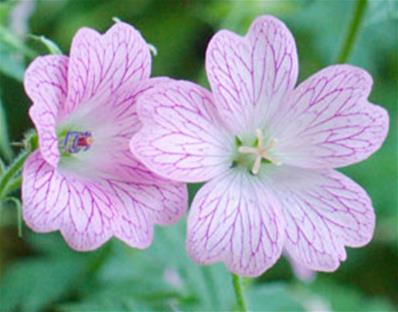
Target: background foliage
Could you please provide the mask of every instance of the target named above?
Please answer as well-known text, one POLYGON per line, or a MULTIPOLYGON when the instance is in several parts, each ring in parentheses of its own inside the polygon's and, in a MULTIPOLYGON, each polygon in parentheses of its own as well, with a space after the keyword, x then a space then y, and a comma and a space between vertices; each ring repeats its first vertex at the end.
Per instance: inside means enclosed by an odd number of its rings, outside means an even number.
MULTIPOLYGON (((36 55, 48 53, 44 45, 27 34, 43 35, 57 43, 66 54, 73 35, 83 25, 103 31, 110 27, 115 16, 137 27, 148 41, 157 48, 158 54, 153 63, 153 76, 166 75, 207 84, 203 70, 204 52, 209 39, 219 28, 227 28, 243 34, 255 16, 263 14, 272 14, 284 20, 296 38, 300 57, 300 80, 335 61, 352 15, 354 1, 210 1, 114 0, 100 1, 55 0, 0 1, 0 164, 0 172, 19 150, 9 142, 21 141, 24 132, 32 126, 27 114, 29 102, 23 90, 22 79, 25 67, 36 55)), ((1 207, 0 228, 0 311, 42 311, 227 310, 234 309, 234 299, 229 275, 222 265, 207 267, 196 266, 186 256, 184 244, 185 220, 168 229, 157 228, 154 244, 144 252, 130 249, 118 241, 111 241, 96 252, 78 253, 68 249, 58 233, 47 235, 36 234, 24 227, 22 237, 18 236, 17 228, 19 213, 15 202, 3 202, 1 207)), ((371 73, 375 81, 370 100, 388 109, 391 119, 391 131, 383 148, 372 158, 362 163, 342 170, 367 189, 374 203, 377 216, 377 226, 374 240, 365 248, 348 250, 348 260, 333 274, 319 273, 312 283, 304 283, 295 278, 286 260, 282 260, 259 279, 247 281, 246 292, 251 310, 264 311, 392 311, 398 308, 397 173, 398 36, 398 6, 395 0, 369 1, 359 35, 348 62, 363 67, 371 73)), ((191 186, 191 197, 197 187, 191 186)))

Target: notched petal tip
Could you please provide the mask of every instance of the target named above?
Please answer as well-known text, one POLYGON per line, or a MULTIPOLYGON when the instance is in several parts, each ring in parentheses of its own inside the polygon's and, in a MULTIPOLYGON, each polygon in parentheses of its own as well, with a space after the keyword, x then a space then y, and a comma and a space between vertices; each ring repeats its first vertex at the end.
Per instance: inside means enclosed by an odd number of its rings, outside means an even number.
POLYGON ((102 235, 96 235, 93 233, 86 232, 78 233, 73 230, 62 228, 61 227, 60 232, 69 247, 76 251, 82 252, 86 252, 93 251, 99 248, 108 242, 112 238, 112 234, 110 232, 106 234, 102 235))
POLYGON ((217 109, 231 132, 236 133, 244 133, 264 126, 278 109, 284 96, 293 89, 297 79, 298 71, 297 53, 294 38, 286 27, 278 20, 265 16, 255 20, 244 37, 238 35, 227 30, 222 30, 216 33, 210 41, 206 51, 206 70, 211 88, 217 103, 217 109))
POLYGON ((317 72, 312 76, 318 76, 332 77, 341 75, 345 75, 349 78, 345 84, 357 89, 362 90, 361 97, 366 100, 371 91, 373 84, 373 79, 369 72, 366 70, 357 66, 349 64, 334 64, 336 65, 331 65, 324 68, 317 72))
POLYGON ((274 265, 281 255, 284 239, 284 220, 279 211, 279 204, 276 198, 264 188, 259 179, 244 173, 230 172, 205 184, 196 195, 193 201, 187 224, 187 250, 192 260, 201 264, 209 264, 223 261, 229 270, 239 275, 253 277, 258 276, 274 265))
POLYGON ((265 31, 269 31, 267 28, 273 27, 275 31, 280 30, 278 31, 286 32, 292 39, 293 37, 289 29, 283 21, 274 16, 270 15, 262 15, 257 17, 256 17, 251 24, 249 29, 246 35, 247 36, 252 32, 257 32, 258 27, 259 28, 264 28, 265 31))
POLYGON ((290 165, 307 168, 335 168, 347 166, 366 159, 378 150, 384 141, 388 131, 388 114, 381 108, 368 102, 368 97, 372 88, 372 78, 366 70, 350 65, 334 65, 325 68, 305 80, 293 91, 290 98, 281 109, 272 126, 272 130, 282 143, 278 145, 278 154, 282 155, 282 161, 290 165))
POLYGON ((378 147, 377 147, 375 151, 382 147, 382 146, 386 139, 388 135, 390 124, 390 117, 388 111, 383 107, 379 105, 371 103, 364 104, 369 107, 369 108, 372 113, 374 120, 379 126, 379 130, 376 144, 380 146, 378 147))
POLYGON ((115 237, 119 239, 124 242, 124 243, 130 247, 135 248, 142 250, 149 248, 152 243, 153 239, 154 227, 155 225, 150 226, 144 233, 136 234, 138 233, 132 233, 135 231, 133 230, 124 229, 122 228, 126 226, 124 225, 120 225, 120 229, 116 224, 115 231, 115 237), (139 239, 136 238, 139 237, 139 239))
POLYGON ((68 77, 69 84, 68 91, 68 111, 71 112, 82 103, 85 103, 95 98, 94 104, 102 105, 106 102, 112 102, 115 97, 125 93, 128 88, 134 88, 135 84, 150 77, 151 65, 151 57, 148 45, 140 33, 132 26, 123 22, 117 22, 103 34, 89 28, 83 28, 78 31, 73 39, 71 47, 68 77))
POLYGON ((373 236, 375 224, 375 215, 369 195, 356 183, 344 175, 333 170, 312 170, 289 167, 281 167, 269 174, 269 184, 281 201, 286 223, 286 236, 285 247, 291 257, 300 264, 312 270, 330 272, 335 271, 346 258, 346 247, 361 247, 367 244, 373 236))

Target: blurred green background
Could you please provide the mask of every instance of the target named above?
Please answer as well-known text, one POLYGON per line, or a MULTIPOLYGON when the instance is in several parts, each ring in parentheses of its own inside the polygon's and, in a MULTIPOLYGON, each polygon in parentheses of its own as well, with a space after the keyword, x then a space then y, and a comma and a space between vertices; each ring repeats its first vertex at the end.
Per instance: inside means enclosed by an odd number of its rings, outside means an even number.
MULTIPOLYGON (((227 28, 244 35, 253 18, 262 14, 271 14, 283 19, 296 38, 300 61, 300 81, 327 65, 335 63, 354 11, 355 1, 194 1, 114 0, 94 1, 60 0, 32 1, 0 1, 0 155, 7 164, 19 151, 9 143, 21 141, 24 132, 33 126, 27 115, 29 101, 24 93, 22 79, 25 67, 36 55, 48 53, 41 43, 29 38, 27 34, 44 35, 57 43, 67 55, 73 34, 82 26, 89 26, 103 32, 113 24, 112 17, 117 17, 139 29, 147 41, 157 48, 158 53, 153 62, 153 76, 163 75, 196 81, 207 85, 203 65, 206 46, 211 36, 219 29, 227 28)), ((230 310, 234 308, 234 299, 229 275, 222 265, 207 267, 196 266, 186 256, 184 244, 184 220, 168 229, 157 228, 153 245, 146 251, 133 250, 117 241, 111 241, 96 252, 78 253, 69 249, 57 233, 48 235, 36 234, 23 226, 23 235, 19 238, 17 227, 19 216, 15 203, 2 203, 0 222, 0 311, 111 311, 154 310, 178 311, 185 310, 230 310)), ((363 23, 348 62, 367 69, 374 78, 374 88, 369 100, 385 107, 390 112, 391 126, 389 137, 381 150, 363 163, 342 170, 363 186, 370 193, 377 215, 377 224, 374 240, 365 248, 348 250, 348 258, 335 273, 319 273, 312 282, 302 282, 295 277, 287 261, 283 259, 259 279, 247 281, 246 293, 251 311, 396 311, 398 306, 397 129, 398 77, 398 6, 395 0, 368 1, 363 23)), ((191 186, 191 197, 197 187, 191 186)))

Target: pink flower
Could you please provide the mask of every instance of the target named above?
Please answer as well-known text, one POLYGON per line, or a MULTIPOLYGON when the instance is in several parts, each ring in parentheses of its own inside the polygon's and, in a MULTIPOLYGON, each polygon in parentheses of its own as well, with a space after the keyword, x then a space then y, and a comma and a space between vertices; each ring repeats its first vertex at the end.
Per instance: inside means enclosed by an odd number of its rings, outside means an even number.
POLYGON ((26 92, 33 101, 30 114, 39 135, 40 150, 33 153, 24 165, 22 193, 24 221, 35 231, 42 232, 60 231, 69 245, 76 250, 92 250, 105 243, 110 237, 115 236, 133 247, 145 248, 151 243, 154 224, 169 224, 175 222, 187 207, 187 193, 184 184, 168 181, 153 174, 132 156, 129 150, 129 140, 141 126, 136 111, 136 98, 143 92, 157 83, 157 79, 149 79, 151 63, 149 48, 139 33, 129 25, 118 22, 102 36, 89 28, 80 29, 73 40, 69 57, 57 55, 39 57, 28 68, 25 77, 26 92))
POLYGON ((187 249, 192 259, 198 263, 207 264, 222 261, 232 271, 240 275, 257 276, 272 266, 280 256, 283 249, 297 262, 311 270, 334 271, 346 257, 345 246, 359 247, 369 243, 374 230, 375 218, 371 202, 365 191, 352 180, 333 169, 355 163, 367 158, 382 145, 388 130, 388 115, 384 109, 369 103, 367 99, 371 89, 372 80, 368 73, 357 67, 346 65, 335 65, 322 70, 297 86, 298 63, 294 39, 284 24, 273 17, 261 16, 254 21, 245 38, 225 30, 217 33, 208 45, 206 56, 206 68, 212 92, 188 82, 171 80, 147 92, 139 101, 137 110, 144 126, 133 138, 130 145, 133 152, 147 167, 163 177, 184 182, 207 182, 199 191, 193 201, 188 221, 187 249))

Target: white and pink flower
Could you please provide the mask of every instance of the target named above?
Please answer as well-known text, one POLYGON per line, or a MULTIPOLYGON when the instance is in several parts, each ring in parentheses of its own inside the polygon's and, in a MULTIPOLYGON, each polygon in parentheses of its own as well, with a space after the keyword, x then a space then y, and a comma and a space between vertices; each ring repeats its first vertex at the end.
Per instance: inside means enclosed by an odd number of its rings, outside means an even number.
POLYGON ((359 185, 334 169, 355 163, 367 158, 381 146, 388 132, 388 115, 384 109, 368 102, 367 98, 371 90, 372 79, 366 71, 350 65, 337 65, 328 67, 315 74, 297 86, 298 64, 295 42, 291 34, 284 24, 275 18, 263 16, 256 19, 244 38, 225 30, 218 32, 209 43, 206 55, 206 68, 212 92, 192 83, 183 81, 168 81, 156 86, 140 97, 137 110, 143 126, 133 137, 130 144, 133 154, 150 169, 165 178, 183 182, 206 182, 194 198, 188 220, 187 249, 194 262, 205 264, 223 261, 230 270, 240 275, 257 276, 272 266, 285 250, 294 261, 310 270, 333 271, 346 259, 345 247, 359 247, 368 243, 372 237, 375 224, 375 215, 369 196, 359 185))
POLYGON ((102 36, 89 28, 80 29, 73 39, 70 56, 52 55, 37 58, 27 70, 24 80, 26 92, 34 103, 29 112, 39 135, 40 150, 33 153, 24 165, 22 193, 24 221, 34 230, 40 232, 60 231, 69 245, 76 250, 92 250, 106 242, 110 237, 115 236, 133 247, 144 248, 151 243, 154 224, 169 224, 175 222, 187 207, 186 186, 181 183, 171 182, 157 176, 144 167, 129 151, 129 140, 141 125, 136 112, 136 98, 157 83, 158 79, 150 79, 151 59, 148 45, 137 31, 127 24, 118 22, 102 36))

